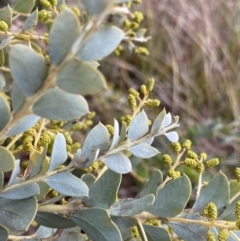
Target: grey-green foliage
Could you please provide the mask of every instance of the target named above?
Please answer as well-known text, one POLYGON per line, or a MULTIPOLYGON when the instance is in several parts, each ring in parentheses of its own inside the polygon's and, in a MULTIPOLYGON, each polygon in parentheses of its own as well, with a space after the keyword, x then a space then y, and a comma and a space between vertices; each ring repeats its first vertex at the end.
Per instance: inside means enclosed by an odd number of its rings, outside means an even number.
MULTIPOLYGON (((191 224, 191 220, 199 221, 203 219, 203 210, 209 202, 214 202, 222 219, 235 221, 234 210, 239 197, 240 186, 232 183, 230 187, 226 176, 221 173, 215 176, 201 192, 191 210, 185 213, 190 196, 193 192, 189 178, 184 173, 179 177, 166 177, 163 181, 163 173, 159 170, 154 170, 141 191, 133 198, 118 199, 122 175, 132 171, 132 163, 128 153, 139 158, 147 159, 159 154, 160 150, 152 146, 154 138, 164 135, 171 142, 178 142, 178 134, 173 129, 179 126, 178 119, 172 120, 172 115, 164 110, 157 116, 150 129, 147 113, 142 109, 135 112, 129 127, 125 121, 121 124, 114 118, 114 133, 111 138, 105 124, 100 123, 88 131, 80 149, 72 153, 69 149, 69 144, 64 134, 66 130, 81 118, 88 116, 90 110, 84 95, 92 95, 107 88, 107 82, 98 68, 100 60, 113 52, 121 42, 129 40, 128 31, 106 21, 109 16, 117 14, 125 20, 129 11, 125 4, 128 0, 95 0, 83 1, 88 15, 81 24, 79 20, 70 9, 66 8, 49 22, 49 38, 42 36, 43 41, 49 40, 45 50, 49 55, 50 60, 47 64, 42 51, 35 41, 37 37, 30 32, 38 22, 38 9, 32 12, 35 0, 18 0, 13 8, 7 6, 0 10, 0 20, 11 26, 13 14, 22 14, 26 18, 20 33, 14 34, 0 32, 1 65, 6 65, 1 76, 7 85, 5 89, 11 88, 10 101, 1 91, 0 100, 0 139, 4 142, 0 149, 0 240, 26 240, 22 236, 35 219, 40 225, 35 233, 26 239, 40 241, 46 239, 81 241, 89 240, 100 241, 125 241, 129 240, 168 241, 173 240, 165 226, 170 225, 175 234, 187 241, 198 240, 205 240, 207 230, 204 225, 191 224), (43 131, 50 131, 47 144, 38 149, 37 143, 21 148, 29 148, 29 164, 23 173, 20 166, 21 158, 16 160, 19 149, 12 151, 12 142, 17 141, 22 135, 39 140, 43 131), (72 171, 85 170, 99 163, 105 165, 97 176, 88 173, 78 176, 72 171), (51 125, 51 120, 65 122, 64 128, 48 129, 43 124, 51 125), (158 220, 163 219, 167 224, 154 226, 149 223, 141 224, 147 220, 158 220), (58 196, 44 199, 51 188, 58 196), (57 204, 64 198, 67 204, 57 204), (139 231, 139 236, 133 233, 134 228, 139 231), (11 172, 9 180, 5 180, 9 172, 11 172), (59 229, 64 229, 58 238, 59 229), (40 132, 32 134, 34 128, 40 132), (173 218, 182 218, 183 222, 173 218), (10 142, 4 143, 7 137, 10 142)), ((50 9, 58 11, 64 1, 59 0, 57 6, 50 9)))

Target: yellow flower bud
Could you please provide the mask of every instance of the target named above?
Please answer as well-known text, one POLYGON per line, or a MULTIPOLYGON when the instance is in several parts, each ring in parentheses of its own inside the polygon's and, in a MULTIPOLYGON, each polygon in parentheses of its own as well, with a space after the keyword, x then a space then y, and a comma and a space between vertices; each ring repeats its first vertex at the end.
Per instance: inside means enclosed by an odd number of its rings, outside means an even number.
POLYGON ((2 31, 7 32, 8 28, 8 24, 4 21, 0 21, 0 31, 2 31))

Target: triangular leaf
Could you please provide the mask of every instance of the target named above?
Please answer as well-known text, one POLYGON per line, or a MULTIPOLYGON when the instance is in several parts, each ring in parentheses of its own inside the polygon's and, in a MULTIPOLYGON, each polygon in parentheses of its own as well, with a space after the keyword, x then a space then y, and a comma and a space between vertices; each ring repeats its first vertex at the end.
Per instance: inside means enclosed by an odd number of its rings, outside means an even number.
POLYGON ((58 16, 55 20, 50 32, 49 39, 49 54, 51 59, 51 63, 56 65, 60 64, 69 52, 72 45, 77 38, 80 34, 80 29, 79 22, 76 17, 72 11, 68 9, 64 9, 58 16))
POLYGON ((73 214, 72 218, 76 223, 86 233, 87 233, 90 238, 94 240, 101 241, 122 241, 121 235, 118 229, 114 223, 112 222, 110 217, 106 211, 102 209, 94 208, 90 208, 88 209, 79 211, 73 214))
POLYGON ((162 218, 173 217, 177 216, 185 207, 189 199, 191 192, 191 185, 190 181, 188 177, 184 175, 170 182, 158 191, 154 204, 148 209, 146 211, 154 215, 162 218))
POLYGON ((159 151, 155 148, 145 143, 141 143, 139 144, 134 146, 129 149, 132 154, 140 158, 150 158, 157 155, 158 153, 159 155, 159 151))
POLYGON ((12 171, 14 169, 15 165, 15 158, 12 153, 13 152, 11 152, 4 147, 0 146, 0 164, 1 162, 0 168, 0 172, 5 172, 12 171))
POLYGON ((60 133, 58 133, 55 138, 52 152, 51 157, 50 163, 48 171, 50 172, 54 170, 62 164, 67 160, 67 158, 66 141, 64 135, 60 133))
POLYGON ((107 167, 115 172, 122 174, 125 174, 131 171, 132 170, 132 166, 130 160, 122 153, 115 153, 117 154, 110 155, 104 158, 103 162, 104 162, 107 167))
POLYGON ((148 130, 148 119, 146 113, 143 111, 138 114, 137 114, 130 124, 128 132, 128 139, 131 140, 135 140, 140 138, 147 134, 148 130))
POLYGON ((65 92, 58 88, 54 88, 49 90, 35 103, 33 107, 33 111, 35 114, 48 119, 59 120, 73 120, 81 117, 89 112, 87 103, 85 99, 81 96, 80 95, 76 95, 65 92))
POLYGON ((34 28, 37 23, 38 17, 38 9, 35 10, 35 11, 31 13, 25 21, 22 28, 22 31, 27 31, 33 28, 34 28))
POLYGON ((152 205, 155 199, 154 195, 153 194, 149 194, 138 199, 130 198, 122 199, 118 201, 112 205, 109 211, 109 214, 115 216, 132 216, 137 214, 145 210, 151 205, 152 205))
POLYGON ((6 38, 1 41, 0 45, 0 49, 2 49, 7 46, 14 37, 12 36, 10 36, 6 38))
MULTIPOLYGON (((121 29, 114 26, 108 25, 102 25, 90 36, 77 53, 76 56, 79 59, 84 61, 88 61, 97 60, 105 57, 113 52, 117 47, 120 43, 124 37, 124 33, 121 29)), ((73 46, 73 52, 75 52, 75 49, 78 49, 78 41, 77 39, 73 46)))
POLYGON ((57 77, 57 85, 62 89, 68 92, 76 94, 86 95, 90 95, 94 94, 102 89, 107 88, 106 82, 104 77, 101 72, 94 68, 92 66, 85 62, 80 61, 76 59, 72 59, 74 60, 69 61, 60 71, 57 77))
POLYGON ((30 96, 36 93, 42 85, 47 75, 48 70, 44 58, 40 56, 40 55, 30 48, 22 44, 18 44, 11 47, 9 59, 11 71, 14 81, 16 81, 17 85, 24 95, 30 96))
POLYGON ((108 170, 104 172, 104 174, 90 187, 89 194, 89 199, 84 200, 84 204, 87 206, 91 207, 108 208, 116 201, 117 197, 118 190, 121 182, 121 175, 110 170, 108 170))
POLYGON ((164 128, 171 124, 172 120, 172 118, 171 113, 168 113, 164 118, 162 124, 162 128, 164 128))
POLYGON ((111 147, 110 145, 110 150, 113 149, 113 148, 117 143, 119 139, 119 124, 117 120, 115 118, 114 121, 114 134, 112 140, 111 147))
POLYGON ((229 187, 228 180, 224 174, 220 172, 220 173, 213 178, 211 180, 208 184, 200 193, 200 195, 197 200, 196 200, 192 209, 193 212, 202 212, 208 203, 213 202, 217 207, 218 211, 222 211, 222 209, 226 207, 229 201, 229 187))
POLYGON ((56 174, 47 178, 46 181, 47 184, 55 190, 67 196, 71 196, 78 197, 88 196, 88 194, 89 190, 87 186, 83 181, 72 174, 68 172, 63 172, 56 174))
POLYGON ((151 130, 152 133, 157 134, 160 130, 162 126, 163 121, 166 115, 166 111, 167 110, 163 109, 156 118, 153 123, 151 130))
POLYGON ((0 223, 6 227, 14 231, 19 231, 26 230, 32 222, 35 216, 37 209, 37 201, 35 197, 30 197, 30 198, 18 200, 11 200, 3 198, 0 198, 0 223))
POLYGON ((107 150, 108 149, 109 141, 109 134, 107 128, 101 123, 100 123, 94 127, 89 133, 87 136, 87 137, 84 142, 81 155, 86 158, 92 153, 90 152, 97 151, 95 150, 99 149, 100 153, 107 150))

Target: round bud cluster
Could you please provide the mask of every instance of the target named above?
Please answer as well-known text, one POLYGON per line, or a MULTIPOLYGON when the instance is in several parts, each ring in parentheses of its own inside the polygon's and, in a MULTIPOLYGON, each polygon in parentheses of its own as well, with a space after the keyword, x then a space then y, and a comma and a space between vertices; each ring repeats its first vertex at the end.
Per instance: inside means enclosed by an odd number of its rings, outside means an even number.
POLYGON ((235 170, 235 174, 237 182, 240 182, 240 169, 238 166, 235 170))
POLYGON ((189 158, 197 160, 198 159, 198 155, 193 151, 189 150, 187 151, 187 155, 189 158))
POLYGON ((121 121, 126 123, 127 126, 129 126, 132 120, 132 116, 130 115, 126 115, 123 117, 121 117, 121 121))
POLYGON ((66 142, 67 143, 65 144, 72 145, 73 141, 71 135, 70 136, 69 132, 66 132, 62 134, 64 135, 66 142))
POLYGON ((69 7, 67 5, 63 3, 63 4, 60 5, 59 10, 60 12, 69 7))
POLYGON ((143 13, 138 11, 135 11, 133 14, 133 18, 134 22, 138 23, 138 24, 142 22, 144 18, 143 13))
POLYGON ((188 151, 191 147, 191 143, 192 144, 190 140, 188 139, 184 141, 182 145, 182 148, 188 149, 188 151))
POLYGON ((167 174, 168 176, 174 179, 175 179, 181 176, 181 173, 178 171, 173 170, 175 169, 169 169, 168 173, 167 174))
POLYGON ((136 226, 133 226, 132 228, 131 226, 132 236, 136 238, 140 236, 138 230, 136 226))
POLYGON ((132 3, 139 4, 143 1, 141 0, 133 0, 132 3))
POLYGON ((172 149, 177 153, 179 153, 182 149, 181 144, 178 142, 174 142, 170 145, 172 145, 172 149))
POLYGON ((64 124, 66 124, 66 121, 65 121, 52 120, 51 119, 50 124, 58 127, 63 127, 64 124))
POLYGON ((211 220, 214 221, 217 217, 217 209, 216 205, 212 202, 211 202, 209 203, 208 203, 206 207, 204 209, 203 214, 211 220))
POLYGON ((149 52, 147 48, 143 47, 138 47, 134 49, 134 53, 137 54, 143 55, 144 56, 148 56, 149 54, 149 52))
POLYGON ((157 99, 147 99, 146 104, 146 106, 151 107, 158 107, 160 105, 160 101, 157 99))
POLYGON ((227 241, 229 236, 229 231, 227 229, 223 229, 219 231, 221 232, 218 233, 218 241, 227 241))
POLYGON ((201 152, 200 157, 203 161, 206 161, 207 159, 207 154, 206 153, 202 153, 201 152))
POLYGON ((44 7, 47 8, 51 8, 52 6, 50 2, 51 1, 45 0, 40 0, 40 4, 44 7))
POLYGON ((81 15, 80 9, 78 7, 74 6, 71 8, 71 9, 74 14, 78 17, 82 16, 81 15))
POLYGON ((111 137, 112 136, 114 135, 114 127, 112 125, 106 124, 106 127, 111 137))
POLYGON ((53 142, 53 138, 52 137, 49 133, 45 132, 44 132, 42 133, 41 134, 39 140, 38 145, 43 146, 51 144, 53 142))
POLYGON ((119 46, 115 49, 114 54, 116 56, 120 56, 120 55, 123 51, 123 46, 121 45, 117 45, 119 46))
POLYGON ((154 226, 159 226, 159 220, 155 219, 150 219, 145 222, 148 224, 150 224, 154 226))
POLYGON ((38 21, 42 22, 46 22, 52 18, 52 13, 50 12, 45 11, 47 10, 42 10, 38 12, 38 21))
POLYGON ((8 24, 4 21, 0 21, 0 31, 2 31, 7 32, 8 28, 8 24))
POLYGON ((93 111, 94 112, 90 112, 87 116, 87 119, 91 120, 92 119, 95 117, 96 113, 93 111))
POLYGON ((240 202, 239 200, 236 204, 235 213, 236 218, 239 219, 240 219, 240 202))
POLYGON ((155 81, 154 78, 151 78, 147 81, 146 86, 146 87, 148 91, 152 91, 153 90, 155 81))
POLYGON ((76 142, 72 144, 71 147, 71 152, 74 153, 81 147, 81 144, 78 142, 76 142))
POLYGON ((56 0, 48 0, 52 6, 56 6, 58 1, 56 0))
POLYGON ((236 225, 238 228, 239 230, 240 228, 240 219, 237 219, 236 221, 236 225))
POLYGON ((203 172, 204 170, 204 164, 202 162, 198 162, 197 165, 197 167, 196 168, 199 173, 203 172))
POLYGON ((166 154, 165 153, 162 157, 163 160, 166 164, 171 165, 172 163, 172 159, 170 155, 166 154))
POLYGON ((131 87, 128 91, 129 94, 131 94, 136 98, 140 97, 139 96, 139 92, 132 88, 131 87))
POLYGON ((134 110, 137 106, 137 103, 135 98, 134 95, 130 94, 128 96, 128 103, 130 107, 134 110))
POLYGON ((210 232, 208 232, 206 236, 206 241, 216 241, 216 239, 214 233, 210 232))
POLYGON ((198 162, 194 159, 190 158, 185 158, 184 163, 185 165, 190 167, 195 168, 198 166, 198 162))
POLYGON ((71 131, 75 131, 73 132, 78 131, 84 130, 88 127, 87 126, 86 124, 82 122, 79 122, 77 123, 73 125, 72 124, 71 131))
POLYGON ((217 158, 213 158, 211 159, 206 162, 206 166, 209 167, 214 167, 218 165, 219 163, 219 159, 217 158))
POLYGON ((44 57, 47 65, 51 64, 50 63, 50 56, 49 55, 45 55, 44 57))
POLYGON ((140 92, 144 95, 148 94, 147 88, 146 85, 141 85, 140 90, 140 92))

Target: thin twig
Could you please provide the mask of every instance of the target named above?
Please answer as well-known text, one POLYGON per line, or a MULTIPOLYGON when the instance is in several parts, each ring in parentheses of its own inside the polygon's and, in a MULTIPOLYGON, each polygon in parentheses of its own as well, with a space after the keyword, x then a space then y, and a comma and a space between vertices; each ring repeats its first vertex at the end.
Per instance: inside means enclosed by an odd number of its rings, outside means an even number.
POLYGON ((148 241, 146 234, 141 221, 140 219, 136 219, 138 225, 141 231, 143 237, 143 241, 148 241))

